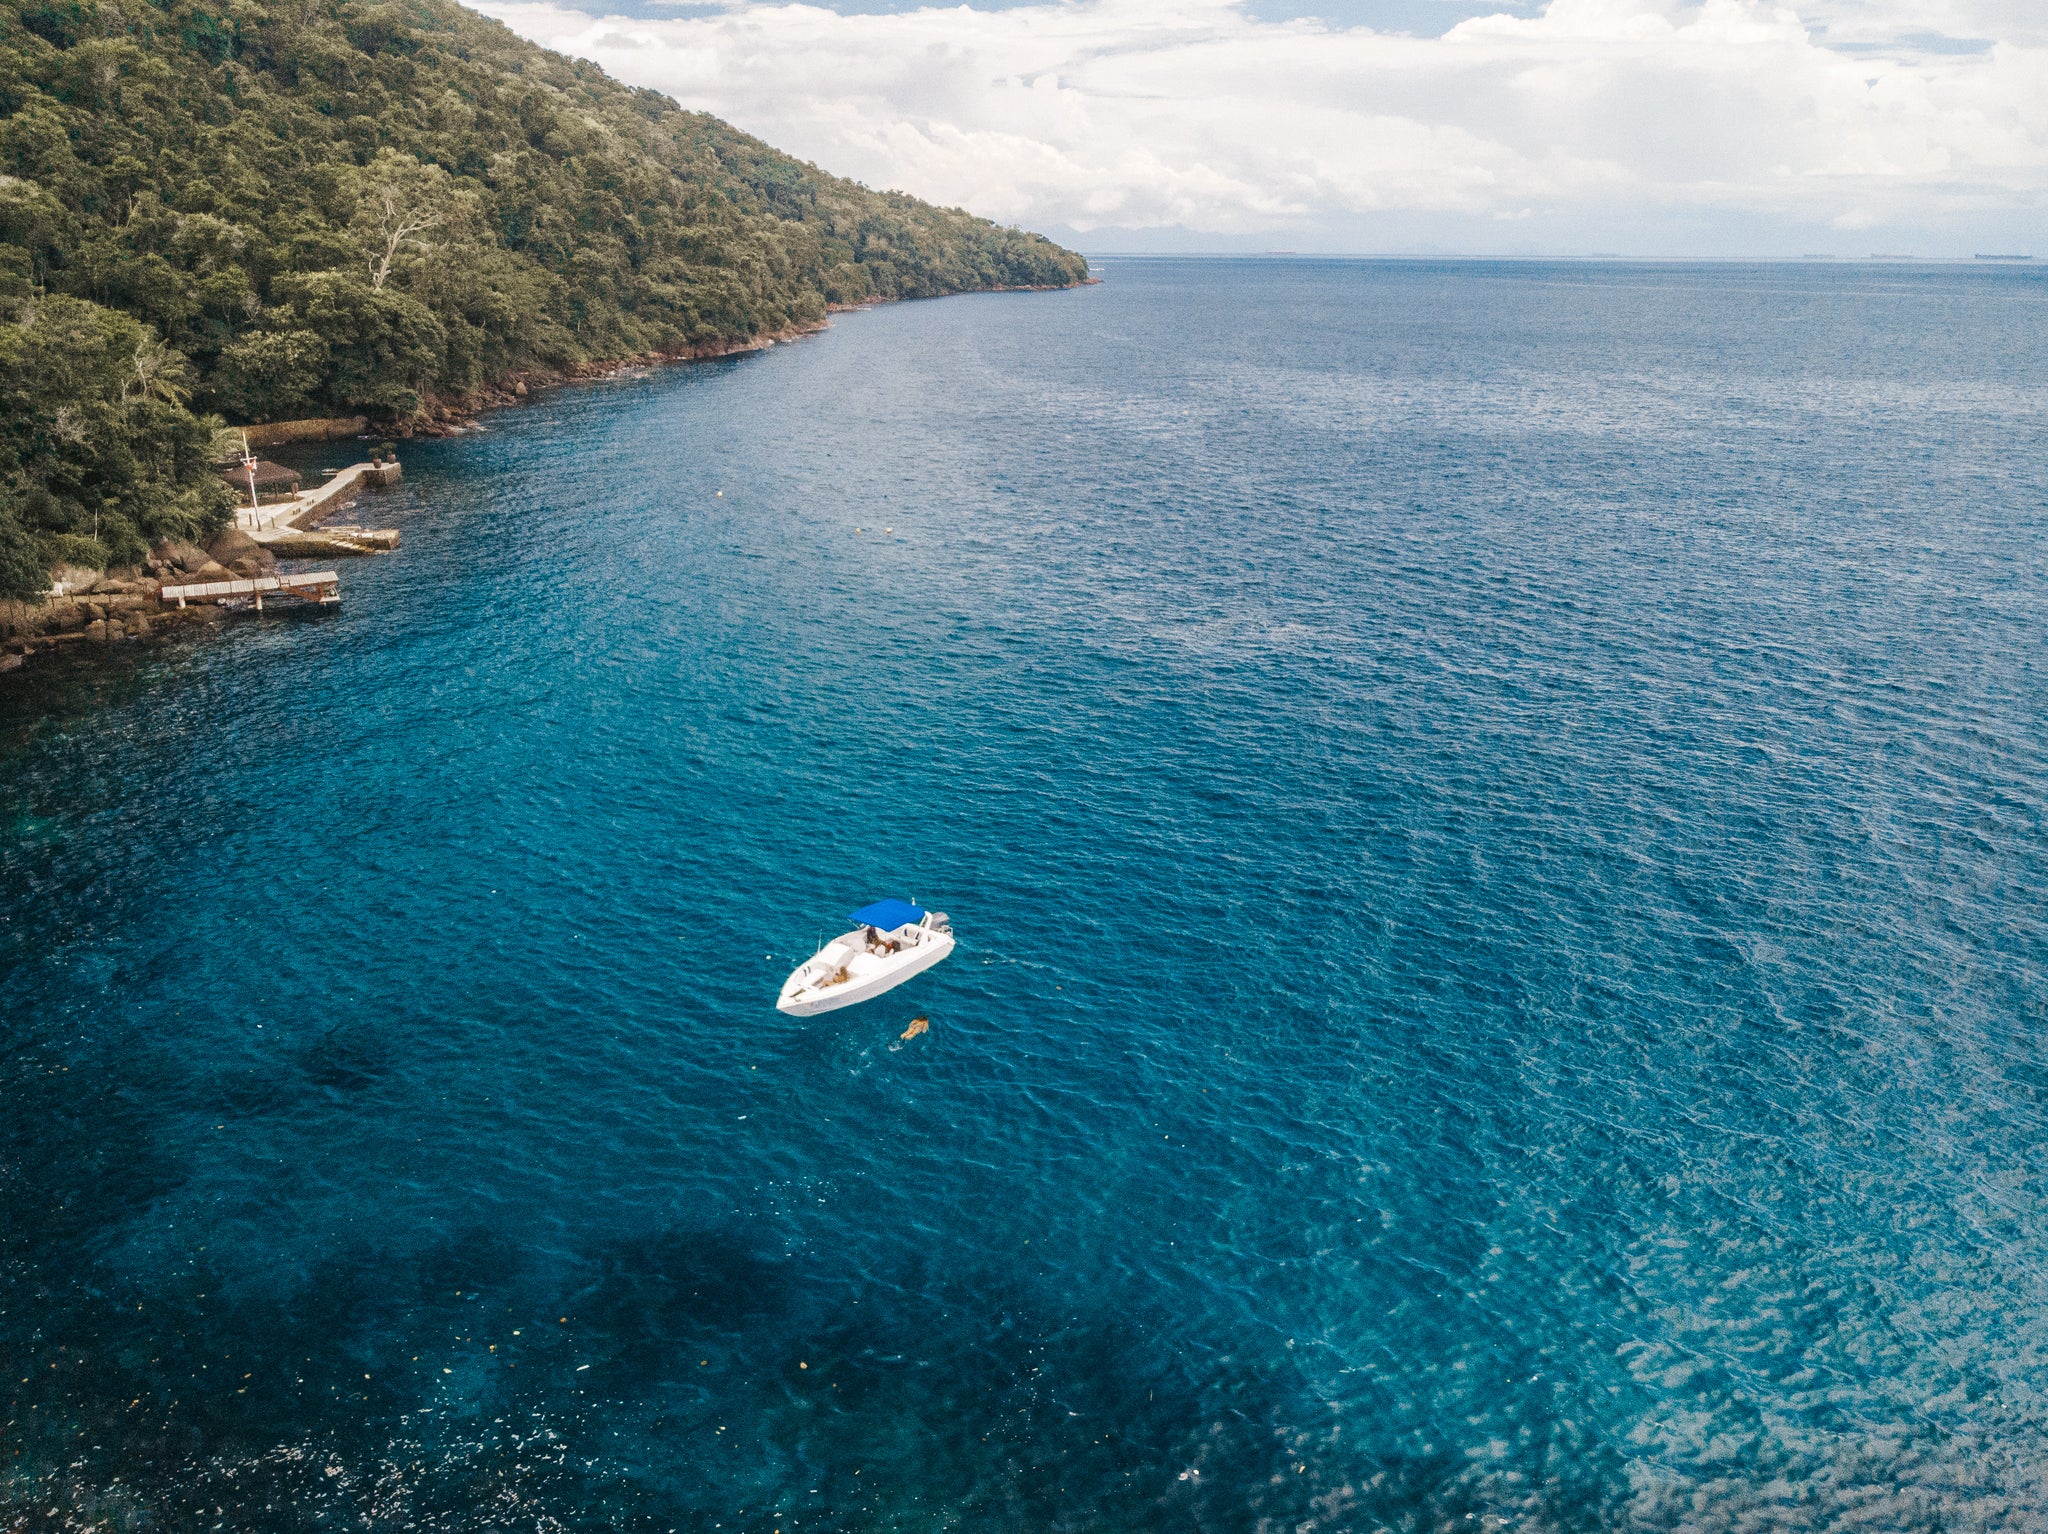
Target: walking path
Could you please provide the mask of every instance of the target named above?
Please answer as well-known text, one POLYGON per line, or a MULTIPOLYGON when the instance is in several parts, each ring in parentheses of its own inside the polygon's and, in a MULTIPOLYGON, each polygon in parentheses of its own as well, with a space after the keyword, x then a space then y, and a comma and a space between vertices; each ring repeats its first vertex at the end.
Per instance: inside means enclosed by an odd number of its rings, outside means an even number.
POLYGON ((398 463, 375 464, 364 462, 347 466, 321 485, 236 511, 236 525, 258 544, 274 546, 276 552, 300 555, 367 553, 396 547, 396 530, 355 528, 335 529, 304 528, 301 524, 338 505, 364 488, 379 488, 396 483, 401 473, 398 463))

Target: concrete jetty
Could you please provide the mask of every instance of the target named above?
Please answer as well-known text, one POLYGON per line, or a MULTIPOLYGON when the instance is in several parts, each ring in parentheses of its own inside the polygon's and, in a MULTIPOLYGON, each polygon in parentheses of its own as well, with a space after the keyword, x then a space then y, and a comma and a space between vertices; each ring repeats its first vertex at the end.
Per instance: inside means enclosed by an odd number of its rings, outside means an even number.
POLYGON ((399 530, 356 527, 309 527, 304 524, 367 488, 381 488, 397 483, 403 474, 397 462, 357 463, 341 470, 323 484, 236 511, 236 527, 280 557, 314 557, 367 554, 392 550, 399 543, 399 530))

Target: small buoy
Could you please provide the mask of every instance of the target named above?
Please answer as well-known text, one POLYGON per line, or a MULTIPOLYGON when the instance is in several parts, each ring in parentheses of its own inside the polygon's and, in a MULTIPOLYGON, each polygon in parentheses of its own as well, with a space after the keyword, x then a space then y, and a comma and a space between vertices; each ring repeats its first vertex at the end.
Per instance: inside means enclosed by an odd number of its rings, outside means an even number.
POLYGON ((715 493, 718 498, 722 498, 723 494, 723 490, 720 490, 715 493))

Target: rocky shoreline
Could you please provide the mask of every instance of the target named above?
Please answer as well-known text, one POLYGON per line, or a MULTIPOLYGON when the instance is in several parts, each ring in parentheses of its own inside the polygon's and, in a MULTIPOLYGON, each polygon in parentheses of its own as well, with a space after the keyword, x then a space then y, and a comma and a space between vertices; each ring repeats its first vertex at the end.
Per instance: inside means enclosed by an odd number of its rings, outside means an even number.
MULTIPOLYGON (((528 369, 465 396, 427 399, 413 415, 391 422, 385 431, 395 439, 430 438, 463 435, 475 429, 475 420, 484 413, 523 404, 539 390, 610 379, 654 366, 710 360, 755 352, 821 332, 828 326, 824 322, 800 327, 792 327, 745 341, 705 343, 690 347, 650 352, 556 369, 528 369)), ((836 306, 834 313, 869 306, 836 306)))
POLYGON ((182 607, 162 601, 161 588, 191 582, 255 577, 275 572, 276 557, 240 531, 231 527, 216 535, 205 548, 166 540, 153 547, 146 565, 100 572, 60 569, 55 593, 39 602, 0 601, 0 673, 20 668, 30 656, 80 642, 96 646, 162 637, 173 630, 216 626, 227 618, 227 609, 207 601, 182 607))
MULTIPOLYGON (((918 300, 876 299, 855 303, 827 304, 827 320, 771 332, 746 340, 712 342, 553 369, 528 369, 463 397, 427 399, 413 416, 392 422, 386 432, 394 438, 442 437, 467 434, 483 413, 524 403, 538 390, 614 378, 649 367, 711 360, 760 351, 824 332, 832 314, 858 312, 892 303, 918 300)), ((1075 284, 1010 286, 968 290, 944 297, 965 297, 980 293, 1052 292, 1100 284, 1101 278, 1091 276, 1075 284)))

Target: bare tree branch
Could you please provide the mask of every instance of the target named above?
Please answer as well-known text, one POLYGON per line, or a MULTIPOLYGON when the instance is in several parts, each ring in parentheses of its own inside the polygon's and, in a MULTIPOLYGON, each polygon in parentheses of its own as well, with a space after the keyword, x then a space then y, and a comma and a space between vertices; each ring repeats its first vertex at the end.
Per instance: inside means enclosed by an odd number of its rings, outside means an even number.
POLYGON ((378 247, 370 254, 369 267, 373 289, 381 290, 388 280, 394 261, 406 244, 415 244, 424 249, 428 244, 418 236, 447 222, 445 213, 410 202, 396 184, 386 182, 373 191, 378 247))
POLYGON ((386 149, 363 172, 355 228, 363 246, 368 276, 374 290, 385 288, 408 250, 423 251, 436 247, 426 236, 452 222, 458 204, 446 173, 439 165, 427 164, 386 149))

